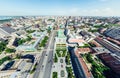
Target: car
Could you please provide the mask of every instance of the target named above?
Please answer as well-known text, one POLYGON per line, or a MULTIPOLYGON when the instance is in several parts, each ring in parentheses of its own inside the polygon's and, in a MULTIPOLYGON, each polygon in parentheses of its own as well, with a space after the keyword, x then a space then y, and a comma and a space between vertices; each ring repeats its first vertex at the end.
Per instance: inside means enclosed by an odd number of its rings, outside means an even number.
POLYGON ((19 69, 17 69, 17 71, 22 71, 19 69))

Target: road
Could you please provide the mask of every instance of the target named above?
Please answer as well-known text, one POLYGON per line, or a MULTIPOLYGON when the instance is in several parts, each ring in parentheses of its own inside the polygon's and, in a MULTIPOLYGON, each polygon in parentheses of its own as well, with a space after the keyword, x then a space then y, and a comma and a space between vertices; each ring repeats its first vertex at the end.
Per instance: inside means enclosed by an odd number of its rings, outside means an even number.
POLYGON ((55 31, 52 31, 52 32, 49 39, 47 44, 46 45, 46 46, 43 51, 42 55, 39 62, 34 75, 33 78, 50 78, 51 70, 53 62, 52 63, 53 59, 53 55, 54 45, 55 40, 54 42, 55 34, 56 34, 55 31))

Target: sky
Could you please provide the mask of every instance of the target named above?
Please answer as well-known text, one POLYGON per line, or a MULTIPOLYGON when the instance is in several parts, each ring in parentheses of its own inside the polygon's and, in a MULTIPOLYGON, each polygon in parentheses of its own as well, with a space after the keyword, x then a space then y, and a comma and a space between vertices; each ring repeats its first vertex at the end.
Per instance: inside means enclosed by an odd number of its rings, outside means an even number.
POLYGON ((120 0, 0 0, 0 6, 1 4, 0 11, 0 16, 5 15, 6 17, 6 15, 10 16, 10 15, 14 16, 31 15, 65 15, 70 16, 68 15, 75 16, 120 16, 120 0))

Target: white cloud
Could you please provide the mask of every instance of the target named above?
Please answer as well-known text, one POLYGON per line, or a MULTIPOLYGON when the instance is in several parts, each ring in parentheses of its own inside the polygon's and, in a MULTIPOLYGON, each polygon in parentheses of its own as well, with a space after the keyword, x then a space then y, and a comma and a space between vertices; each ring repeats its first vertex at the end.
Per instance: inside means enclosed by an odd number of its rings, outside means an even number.
MULTIPOLYGON (((83 9, 73 8, 71 9, 64 10, 61 12, 65 12, 61 15, 68 15, 81 16, 81 15, 84 16, 120 16, 120 11, 119 10, 111 9, 113 8, 108 8, 94 9, 83 9)), ((60 14, 60 13, 59 12, 59 14, 60 14)))
POLYGON ((11 12, 13 11, 0 10, 1 14, 3 14, 3 15, 7 13, 9 14, 7 15, 32 15, 36 14, 41 15, 65 15, 70 16, 68 15, 75 16, 120 16, 120 10, 114 9, 107 7, 109 8, 105 8, 97 9, 98 8, 94 9, 87 9, 77 8, 63 9, 53 9, 39 10, 33 10, 29 11, 29 10, 24 12, 22 11, 17 11, 11 12))
POLYGON ((109 1, 107 0, 99 0, 102 1, 109 1))
POLYGON ((100 1, 104 1, 102 2, 108 1, 112 1, 110 0, 98 0, 100 1))

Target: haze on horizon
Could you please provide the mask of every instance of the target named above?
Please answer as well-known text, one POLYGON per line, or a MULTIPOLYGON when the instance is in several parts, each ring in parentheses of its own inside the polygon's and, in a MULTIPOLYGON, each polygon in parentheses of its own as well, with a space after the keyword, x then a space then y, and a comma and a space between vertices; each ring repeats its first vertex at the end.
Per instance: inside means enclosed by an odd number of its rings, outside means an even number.
POLYGON ((0 11, 0 16, 5 15, 9 15, 10 17, 10 15, 14 16, 21 15, 63 15, 84 16, 120 16, 120 7, 118 7, 120 3, 120 0, 0 0, 0 6, 1 4, 0 11))

